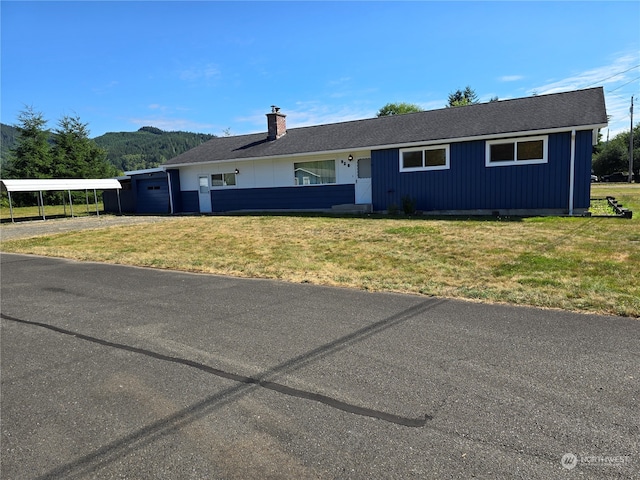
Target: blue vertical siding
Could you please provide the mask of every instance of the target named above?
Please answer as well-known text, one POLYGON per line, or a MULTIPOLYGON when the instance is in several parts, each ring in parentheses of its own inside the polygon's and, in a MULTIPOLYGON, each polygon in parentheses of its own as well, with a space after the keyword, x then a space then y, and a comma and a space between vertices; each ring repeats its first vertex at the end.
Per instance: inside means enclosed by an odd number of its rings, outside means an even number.
POLYGON ((326 209, 339 204, 355 203, 355 185, 332 185, 241 189, 223 189, 211 190, 212 208, 213 212, 222 212, 235 210, 302 209, 326 209))
POLYGON ((181 210, 176 210, 176 213, 195 213, 200 212, 199 199, 199 195, 198 191, 180 191, 180 200, 181 210))
POLYGON ((154 174, 152 178, 140 178, 135 182, 136 188, 136 213, 169 213, 169 191, 166 175, 158 175, 154 174))
MULTIPOLYGON (((374 210, 385 210, 393 205, 402 208, 402 198, 406 195, 414 199, 418 210, 481 210, 518 209, 569 209, 569 183, 571 140, 571 132, 548 135, 548 163, 531 165, 509 165, 494 167, 485 167, 485 141, 471 141, 450 144, 450 169, 421 172, 399 172, 399 149, 372 151, 372 189, 374 210)), ((589 200, 591 153, 591 132, 578 132, 576 143, 576 184, 574 206, 579 209, 588 206, 589 200)))
POLYGON ((104 211, 110 213, 119 213, 120 211, 123 213, 135 213, 135 203, 134 192, 131 190, 127 190, 121 189, 118 195, 116 190, 107 190, 103 191, 103 199, 104 211), (120 206, 118 203, 118 196, 120 197, 120 206))

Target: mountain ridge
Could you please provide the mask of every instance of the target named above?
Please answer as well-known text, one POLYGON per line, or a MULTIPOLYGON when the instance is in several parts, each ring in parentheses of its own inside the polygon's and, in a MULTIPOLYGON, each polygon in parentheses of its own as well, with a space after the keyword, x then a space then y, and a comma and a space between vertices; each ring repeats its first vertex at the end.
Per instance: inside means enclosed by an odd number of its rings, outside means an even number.
MULTIPOLYGON (((122 172, 152 168, 159 166, 168 160, 188 150, 216 137, 216 135, 181 131, 165 131, 153 126, 144 126, 136 131, 130 132, 109 132, 91 139, 107 152, 107 161, 122 172)), ((11 149, 16 145, 19 133, 16 127, 1 123, 0 127, 1 133, 0 154, 2 166, 6 165, 11 149)))

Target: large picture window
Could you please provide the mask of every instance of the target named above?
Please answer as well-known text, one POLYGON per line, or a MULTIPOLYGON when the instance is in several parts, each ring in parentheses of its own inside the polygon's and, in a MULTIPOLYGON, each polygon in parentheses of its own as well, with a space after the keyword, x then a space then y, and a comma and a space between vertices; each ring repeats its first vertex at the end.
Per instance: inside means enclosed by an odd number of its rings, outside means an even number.
POLYGON ((294 163, 294 169, 295 185, 306 185, 329 184, 336 183, 336 175, 335 160, 328 160, 324 161, 318 161, 294 163))
POLYGON ((531 137, 515 139, 504 139, 489 141, 486 144, 486 166, 498 166, 518 164, 519 165, 528 164, 547 163, 547 136, 531 137))
POLYGON ((449 145, 437 145, 435 146, 423 147, 404 149, 400 151, 400 171, 413 171, 436 170, 449 169, 449 145))
POLYGON ((236 173, 222 173, 220 174, 211 174, 211 183, 212 187, 235 186, 236 184, 236 173))

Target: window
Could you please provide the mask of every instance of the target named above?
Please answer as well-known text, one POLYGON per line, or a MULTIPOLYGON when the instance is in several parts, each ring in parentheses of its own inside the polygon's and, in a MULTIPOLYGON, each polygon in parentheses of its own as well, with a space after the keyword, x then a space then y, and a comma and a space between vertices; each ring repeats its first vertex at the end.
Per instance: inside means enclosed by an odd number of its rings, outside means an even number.
POLYGON ((547 163, 547 136, 541 137, 533 137, 518 139, 504 139, 491 141, 487 141, 486 154, 486 166, 497 166, 515 164, 523 165, 528 164, 547 163))
POLYGON ((329 160, 325 161, 318 161, 294 163, 294 179, 295 185, 306 185, 329 184, 336 183, 336 179, 335 160, 329 160))
POLYGON ((203 176, 199 176, 199 190, 200 194, 207 194, 209 191, 209 184, 207 176, 203 176))
POLYGON ((418 148, 404 149, 400 151, 400 171, 442 170, 449 169, 449 145, 436 145, 438 146, 420 147, 418 148))
POLYGON ((236 173, 222 173, 220 174, 211 174, 211 183, 212 187, 236 186, 236 173))
POLYGON ((371 170, 371 158, 359 158, 357 162, 357 178, 362 179, 371 178, 372 175, 371 170))

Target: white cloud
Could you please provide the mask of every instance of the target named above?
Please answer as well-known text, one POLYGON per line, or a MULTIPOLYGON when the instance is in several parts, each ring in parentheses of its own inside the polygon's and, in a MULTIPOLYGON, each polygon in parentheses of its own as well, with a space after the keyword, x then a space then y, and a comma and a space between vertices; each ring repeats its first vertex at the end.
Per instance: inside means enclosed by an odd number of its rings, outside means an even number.
POLYGON ((351 81, 351 77, 341 77, 341 78, 333 80, 330 80, 328 83, 329 86, 336 86, 345 84, 350 82, 351 81))
POLYGON ((498 80, 502 82, 513 82, 518 81, 523 79, 525 78, 521 75, 507 75, 503 76, 500 76, 498 80))
POLYGON ((103 85, 97 86, 92 89, 94 93, 98 94, 99 95, 105 94, 109 92, 113 89, 118 86, 119 82, 115 80, 113 80, 103 85))
MULTIPOLYGON (((634 54, 623 54, 614 59, 610 64, 601 66, 578 73, 563 79, 550 81, 547 83, 528 90, 527 94, 549 94, 600 86, 604 87, 607 113, 610 118, 608 128, 610 137, 629 129, 630 125, 629 109, 630 105, 630 95, 626 98, 620 94, 618 88, 637 81, 637 87, 629 90, 637 92, 640 87, 640 61, 640 55, 634 54)), ((606 129, 604 133, 606 139, 606 129)))
POLYGON ((184 69, 179 72, 179 78, 185 81, 212 80, 220 77, 221 73, 220 69, 214 64, 209 63, 202 65, 197 65, 184 69))
POLYGON ((303 102, 296 102, 296 108, 290 112, 291 120, 292 125, 299 127, 310 126, 334 123, 343 122, 375 117, 376 112, 366 108, 349 105, 328 105, 318 101, 309 101, 303 102))
POLYGON ((535 87, 528 93, 547 94, 579 89, 598 86, 614 86, 624 83, 637 75, 640 68, 640 56, 636 55, 627 54, 621 56, 614 60, 611 64, 598 67, 583 72, 579 72, 572 76, 535 87))

